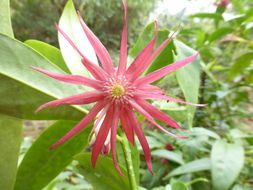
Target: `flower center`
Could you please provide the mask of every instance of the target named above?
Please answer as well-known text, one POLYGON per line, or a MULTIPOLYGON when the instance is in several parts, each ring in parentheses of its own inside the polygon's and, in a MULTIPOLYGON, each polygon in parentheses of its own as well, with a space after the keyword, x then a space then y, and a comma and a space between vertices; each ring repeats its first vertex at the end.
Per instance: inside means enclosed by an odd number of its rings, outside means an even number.
POLYGON ((124 86, 118 85, 114 85, 111 89, 111 94, 116 97, 119 97, 123 95, 125 91, 126 90, 122 87, 124 86))

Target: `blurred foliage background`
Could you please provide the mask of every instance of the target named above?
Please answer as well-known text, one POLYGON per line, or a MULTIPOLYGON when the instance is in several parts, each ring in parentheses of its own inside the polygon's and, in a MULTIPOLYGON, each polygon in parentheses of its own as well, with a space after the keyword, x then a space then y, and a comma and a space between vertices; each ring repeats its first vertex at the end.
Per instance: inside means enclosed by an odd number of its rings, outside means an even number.
MULTIPOLYGON (((36 39, 44 41, 53 45, 58 46, 57 37, 57 33, 53 23, 57 23, 65 5, 68 0, 11 0, 12 16, 12 22, 16 38, 22 41, 29 39, 36 39)), ((118 50, 121 33, 123 25, 123 14, 122 16, 123 9, 121 1, 117 0, 74 0, 76 9, 80 11, 86 23, 105 45, 108 49, 118 50)), ((130 25, 129 26, 129 43, 132 44, 147 23, 149 17, 149 13, 155 8, 155 0, 128 0, 129 18, 130 25)))

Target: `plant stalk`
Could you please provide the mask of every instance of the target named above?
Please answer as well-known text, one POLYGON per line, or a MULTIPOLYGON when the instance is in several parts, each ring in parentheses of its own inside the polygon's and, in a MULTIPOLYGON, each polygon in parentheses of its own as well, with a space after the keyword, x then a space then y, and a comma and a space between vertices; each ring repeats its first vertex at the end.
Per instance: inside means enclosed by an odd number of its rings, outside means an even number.
POLYGON ((121 142, 123 149, 123 153, 124 151, 125 158, 127 169, 128 176, 130 184, 132 190, 138 190, 138 186, 136 182, 135 174, 133 164, 131 153, 131 149, 130 149, 128 141, 125 134, 124 133, 120 133, 122 134, 120 135, 122 139, 121 138, 121 142))

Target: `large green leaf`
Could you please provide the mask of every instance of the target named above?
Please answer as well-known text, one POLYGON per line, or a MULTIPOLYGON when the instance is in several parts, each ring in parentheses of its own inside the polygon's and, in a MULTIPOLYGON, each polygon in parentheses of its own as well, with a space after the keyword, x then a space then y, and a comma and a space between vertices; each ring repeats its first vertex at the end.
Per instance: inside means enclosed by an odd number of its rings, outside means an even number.
MULTIPOLYGON (((176 71, 176 74, 177 80, 182 90, 184 95, 187 102, 196 103, 198 102, 199 89, 200 83, 200 59, 198 58, 192 62, 176 71)), ((177 41, 174 41, 176 46, 177 53, 176 60, 181 60, 189 56, 191 56, 197 53, 195 50, 189 47, 181 42, 177 41)), ((194 106, 187 106, 187 112, 188 126, 191 130, 196 107, 194 106)))
POLYGON ((197 13, 192 15, 189 17, 196 18, 211 19, 219 20, 223 20, 223 18, 221 14, 213 13, 197 13))
MULTIPOLYGON (((64 9, 61 17, 59 23, 60 28, 67 34, 79 49, 88 59, 94 63, 98 64, 98 63, 95 52, 89 41, 86 36, 82 28, 80 23, 73 3, 72 0, 69 0, 66 5, 64 9)), ((58 37, 61 51, 64 59, 71 73, 76 74, 81 74, 87 76, 89 76, 89 74, 87 70, 86 70, 81 62, 81 58, 79 54, 77 53, 60 33, 58 33, 58 37)))
MULTIPOLYGON (((145 74, 152 72, 162 67, 172 63, 174 59, 173 55, 174 45, 172 40, 170 43, 166 45, 163 49, 156 57, 149 66, 144 73, 145 74)), ((155 33, 155 27, 154 23, 149 23, 144 30, 138 38, 132 49, 129 51, 129 55, 133 58, 137 56, 153 38, 155 33)), ((159 30, 155 48, 159 47, 162 43, 164 41, 167 39, 170 33, 168 30, 159 30)))
POLYGON ((0 3, 0 33, 7 35, 11 37, 15 37, 14 36, 12 28, 11 23, 10 11, 9 0, 1 0, 0 3))
POLYGON ((78 120, 82 117, 86 110, 79 106, 61 106, 53 110, 45 109, 36 114, 34 114, 35 109, 42 104, 54 99, 57 99, 80 93, 88 89, 80 85, 74 85, 61 82, 55 80, 30 68, 31 65, 37 67, 57 73, 62 73, 63 71, 36 52, 20 42, 0 34, 0 86, 1 84, 0 93, 1 98, 0 101, 0 113, 24 119, 55 119, 78 120))
POLYGON ((18 158, 19 154, 19 150, 22 138, 22 124, 21 120, 2 115, 0 115, 0 152, 1 150, 0 157, 0 189, 7 190, 11 190, 13 187, 15 182, 17 167, 18 158))
MULTIPOLYGON (((91 162, 91 154, 89 153, 83 153, 78 155, 77 155, 75 159, 79 162, 78 168, 80 173, 84 176, 87 181, 93 185, 94 189, 99 190, 127 190, 131 190, 129 182, 127 177, 121 177, 117 172, 114 167, 113 163, 111 159, 107 157, 103 158, 100 155, 99 157, 95 168, 92 167, 91 162)), ((122 167, 120 167, 124 175, 126 175, 126 170, 122 167)))
POLYGON ((203 158, 201 159, 192 161, 185 164, 177 168, 169 173, 164 179, 167 179, 173 176, 185 174, 195 172, 207 170, 210 170, 211 168, 211 162, 209 158, 203 158))
POLYGON ((244 151, 242 146, 238 144, 230 144, 226 142, 223 140, 218 140, 213 146, 211 154, 211 166, 212 178, 212 182, 214 189, 219 190, 227 190, 233 183, 239 174, 243 166, 244 162, 244 151))
POLYGON ((28 40, 24 42, 24 43, 28 45, 38 52, 42 55, 44 56, 50 61, 56 65, 64 71, 64 72, 69 73, 71 72, 69 70, 65 63, 60 51, 60 50, 53 46, 38 40, 28 40))
POLYGON ((50 145, 51 146, 72 128, 76 125, 76 122, 70 121, 58 121, 45 130, 33 144, 26 154, 20 165, 18 170, 16 182, 14 190, 37 190, 41 189, 45 186, 52 180, 73 160, 73 156, 79 153, 84 149, 87 144, 87 140, 90 130, 90 128, 82 131, 78 134, 67 141, 63 144, 52 150, 49 150, 50 145))

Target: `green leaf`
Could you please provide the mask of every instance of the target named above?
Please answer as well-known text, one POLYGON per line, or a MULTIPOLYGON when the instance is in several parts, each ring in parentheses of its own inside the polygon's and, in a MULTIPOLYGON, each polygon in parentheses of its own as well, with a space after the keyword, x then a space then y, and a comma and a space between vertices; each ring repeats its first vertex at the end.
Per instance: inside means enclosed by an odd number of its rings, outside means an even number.
POLYGON ((184 164, 184 161, 181 155, 175 152, 173 152, 166 150, 154 150, 156 151, 152 151, 152 156, 156 156, 167 159, 176 163, 180 164, 180 165, 184 164))
POLYGON ((230 144, 226 142, 223 140, 219 140, 213 145, 211 155, 211 166, 212 178, 212 182, 214 189, 221 190, 227 190, 233 183, 239 174, 243 166, 244 162, 244 151, 242 146, 238 144, 230 144))
POLYGON ((24 119, 53 119, 80 120, 87 111, 83 108, 79 106, 61 106, 53 110, 46 109, 34 114, 34 111, 41 105, 49 101, 69 96, 75 94, 81 93, 87 89, 80 85, 67 84, 53 79, 30 68, 31 65, 37 67, 50 71, 58 73, 63 73, 61 70, 29 47, 16 40, 0 34, 0 86, 1 84, 0 93, 1 98, 0 101, 0 113, 24 119))
POLYGON ((67 141, 63 144, 52 150, 49 150, 50 145, 51 146, 61 138, 66 133, 76 125, 76 122, 70 121, 57 121, 44 131, 39 137, 33 144, 26 154, 20 165, 18 170, 16 182, 14 190, 36 190, 41 189, 57 176, 60 172, 64 170, 68 164, 70 164, 73 159, 73 156, 81 152, 85 148, 87 144, 87 140, 90 130, 90 128, 82 131, 78 134, 67 141))
POLYGON ((183 183, 179 181, 176 181, 172 183, 171 186, 171 190, 188 190, 188 187, 183 183))
POLYGON ((233 32, 234 29, 230 27, 222 27, 224 28, 220 28, 215 31, 210 35, 208 39, 210 43, 211 42, 212 42, 219 39, 225 35, 230 33, 233 32))
POLYGON ((0 148, 1 152, 0 161, 0 189, 7 190, 12 190, 15 182, 17 167, 18 162, 19 150, 22 138, 22 124, 21 120, 2 115, 0 115, 0 148))
MULTIPOLYGON (((182 90, 184 95, 187 102, 196 103, 198 102, 199 89, 200 83, 200 59, 198 58, 192 62, 176 71, 176 74, 177 80, 182 90)), ((195 50, 189 47, 181 42, 175 40, 174 42, 175 42, 177 53, 176 60, 181 60, 193 55, 197 53, 195 50)), ((194 106, 187 106, 187 112, 188 126, 191 130, 196 107, 194 106)))
POLYGON ((190 135, 203 136, 205 136, 203 135, 208 136, 216 139, 220 139, 219 135, 216 133, 212 131, 205 128, 198 127, 194 127, 190 132, 189 136, 190 135))
POLYGON ((252 63, 253 57, 253 52, 248 52, 240 56, 236 59, 234 64, 231 66, 230 71, 229 78, 232 79, 237 75, 241 73, 243 73, 244 69, 245 69, 252 63))
MULTIPOLYGON (((86 36, 82 28, 80 23, 73 3, 72 0, 69 0, 65 6, 65 7, 61 16, 59 23, 60 28, 66 33, 75 44, 82 53, 91 61, 96 64, 98 64, 98 63, 95 52, 89 41, 86 36)), ((80 56, 60 33, 58 33, 58 37, 61 51, 64 59, 70 71, 74 74, 78 74, 86 76, 90 75, 81 62, 81 58, 80 56)))
POLYGON ((185 174, 195 172, 207 170, 210 170, 211 168, 211 162, 209 158, 204 158, 196 160, 187 163, 177 168, 172 171, 166 176, 164 178, 165 180, 173 176, 185 174))
POLYGON ((196 18, 203 18, 212 19, 219 20, 223 20, 223 19, 222 15, 214 13, 196 13, 198 14, 194 14, 189 17, 196 18))
MULTIPOLYGON (((111 159, 107 157, 103 158, 100 155, 99 157, 95 168, 92 167, 91 162, 91 154, 89 153, 84 153, 77 155, 75 158, 79 163, 78 167, 79 171, 92 186, 97 190, 123 190, 121 189, 127 190, 131 190, 129 182, 127 177, 121 177, 117 172, 114 167, 113 163, 111 159)), ((125 176, 127 172, 124 168, 120 166, 120 168, 125 176)))
POLYGON ((64 72, 69 73, 71 72, 69 70, 65 63, 60 51, 60 50, 55 47, 41 41, 37 40, 28 40, 24 42, 26 44, 38 52, 43 56, 63 70, 64 72))
MULTIPOLYGON (((147 74, 156 70, 162 67, 172 63, 174 61, 173 52, 175 48, 175 47, 172 40, 170 43, 166 45, 163 49, 156 57, 149 66, 143 74, 147 74)), ((138 38, 132 49, 130 49, 129 54, 132 58, 135 58, 146 46, 153 39, 155 32, 155 25, 153 22, 146 26, 144 30, 138 38)), ((156 44, 154 49, 160 46, 164 40, 165 41, 167 39, 170 33, 169 30, 159 30, 157 39, 156 44)))
POLYGON ((0 3, 0 33, 7 35, 10 37, 14 37, 14 36, 11 24, 10 9, 9 0, 1 0, 0 3))

